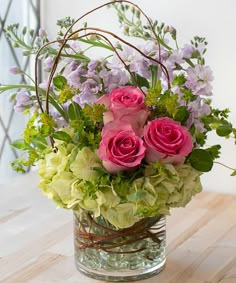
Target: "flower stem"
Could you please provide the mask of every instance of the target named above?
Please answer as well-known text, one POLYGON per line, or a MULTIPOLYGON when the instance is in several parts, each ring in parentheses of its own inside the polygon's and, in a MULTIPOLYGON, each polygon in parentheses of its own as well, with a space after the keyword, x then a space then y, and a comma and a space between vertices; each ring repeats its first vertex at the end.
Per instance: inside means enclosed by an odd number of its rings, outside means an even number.
POLYGON ((213 163, 218 164, 230 170, 235 171, 236 169, 235 169, 220 162, 215 161, 215 162, 213 163))

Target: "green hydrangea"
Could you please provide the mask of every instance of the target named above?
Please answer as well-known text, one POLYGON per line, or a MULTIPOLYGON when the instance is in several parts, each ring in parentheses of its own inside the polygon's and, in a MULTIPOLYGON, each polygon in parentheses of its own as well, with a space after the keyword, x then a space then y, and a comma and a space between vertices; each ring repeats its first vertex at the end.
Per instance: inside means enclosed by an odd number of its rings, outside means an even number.
POLYGON ((85 146, 82 150, 78 151, 74 161, 70 164, 70 168, 73 173, 79 178, 85 180, 91 180, 96 179, 97 176, 98 178, 98 172, 92 169, 95 168, 102 168, 101 162, 98 157, 90 148, 86 147, 85 146))
POLYGON ((141 175, 143 177, 138 177, 131 179, 132 175, 113 175, 107 174, 104 170, 96 152, 87 147, 79 150, 75 144, 71 143, 60 142, 56 142, 57 152, 49 151, 38 164, 39 174, 42 178, 39 185, 43 192, 59 206, 67 209, 71 209, 79 213, 85 210, 91 213, 96 217, 101 215, 114 226, 118 228, 124 228, 129 227, 144 217, 148 217, 157 216, 161 214, 168 214, 171 207, 177 207, 184 206, 191 200, 192 196, 201 191, 200 173, 187 164, 177 166, 169 165, 153 164, 146 166, 141 175))
MULTIPOLYGON (((191 165, 186 164, 175 166, 169 164, 165 164, 159 173, 150 175, 148 177, 150 183, 153 187, 158 195, 159 209, 160 213, 165 213, 171 207, 184 207, 191 199, 197 193, 201 192, 202 188, 200 177, 201 173, 190 166, 191 165)), ((147 175, 150 168, 147 168, 146 173, 147 175)))

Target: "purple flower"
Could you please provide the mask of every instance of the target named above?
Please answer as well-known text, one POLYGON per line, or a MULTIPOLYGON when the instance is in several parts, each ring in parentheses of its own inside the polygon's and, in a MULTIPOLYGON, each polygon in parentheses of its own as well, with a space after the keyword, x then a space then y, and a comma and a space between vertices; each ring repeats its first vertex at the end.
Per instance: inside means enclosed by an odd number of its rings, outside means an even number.
POLYGON ((15 100, 16 98, 16 103, 14 107, 14 110, 17 112, 22 112, 27 109, 28 109, 33 106, 33 101, 32 101, 28 92, 24 90, 20 90, 16 95, 15 100))
POLYGON ((81 107, 84 107, 85 104, 88 104, 93 105, 98 98, 97 93, 102 90, 102 85, 92 79, 88 79, 81 85, 80 90, 80 94, 76 95, 73 99, 76 103, 80 104, 81 107))
POLYGON ((199 43, 197 49, 201 55, 202 53, 203 55, 203 51, 204 51, 206 47, 205 43, 199 43))
POLYGON ((22 71, 19 67, 15 66, 13 66, 9 68, 9 71, 13 74, 15 75, 23 73, 22 72, 22 71))
POLYGON ((51 69, 53 65, 53 58, 49 57, 47 57, 44 61, 44 69, 46 72, 50 72, 51 69))
POLYGON ((105 90, 108 93, 112 92, 110 91, 118 87, 123 86, 127 84, 129 80, 129 75, 127 72, 127 71, 121 69, 117 70, 114 73, 114 70, 107 70, 105 67, 99 74, 99 76, 103 79, 105 90))
POLYGON ((194 47, 193 46, 189 44, 185 44, 183 48, 181 50, 183 54, 183 57, 187 59, 191 58, 192 55, 194 51, 194 47))
MULTIPOLYGON (((77 41, 73 41, 68 43, 68 47, 66 48, 66 52, 69 54, 74 54, 79 53, 81 52, 81 48, 80 45, 77 41)), ((68 63, 73 61, 75 59, 71 58, 64 58, 63 61, 68 63)))
POLYGON ((47 37, 47 35, 46 31, 42 28, 40 28, 39 31, 38 35, 39 33, 39 37, 44 38, 42 37, 47 37))
MULTIPOLYGON (((41 88, 45 90, 47 90, 49 82, 47 81, 49 80, 42 80, 44 81, 40 83, 39 86, 41 88)), ((51 82, 50 90, 53 90, 53 86, 51 82)))
POLYGON ((194 124, 197 131, 201 132, 205 132, 206 130, 204 127, 203 123, 201 121, 201 117, 204 115, 208 115, 211 113, 211 109, 209 105, 205 103, 205 102, 202 98, 198 97, 195 101, 190 102, 188 105, 188 110, 190 115, 188 120, 186 124, 187 127, 189 128, 194 124))
POLYGON ((75 88, 79 89, 79 88, 81 85, 81 77, 84 77, 87 73, 87 71, 83 65, 81 65, 83 64, 79 65, 76 69, 69 73, 66 77, 69 85, 75 88))
POLYGON ((213 81, 213 77, 212 70, 207 66, 197 65, 194 67, 189 67, 187 70, 187 80, 185 84, 185 86, 193 91, 193 94, 198 95, 204 95, 208 96, 212 95, 212 86, 209 82, 213 81))
POLYGON ((181 65, 183 62, 184 64, 183 56, 183 52, 179 50, 174 50, 167 60, 165 64, 166 64, 167 68, 169 68, 174 69, 176 66, 176 64, 181 65))
MULTIPOLYGON (((137 54, 135 57, 134 49, 128 46, 123 46, 121 51, 116 51, 120 54, 119 55, 125 63, 127 65, 128 65, 132 73, 137 71, 137 62, 136 64, 137 54)), ((107 65, 107 67, 115 72, 117 70, 122 69, 125 67, 123 63, 117 55, 114 55, 112 58, 111 63, 110 61, 107 65)))
POLYGON ((88 73, 95 72, 98 65, 98 61, 97 60, 93 60, 89 62, 88 67, 88 73))

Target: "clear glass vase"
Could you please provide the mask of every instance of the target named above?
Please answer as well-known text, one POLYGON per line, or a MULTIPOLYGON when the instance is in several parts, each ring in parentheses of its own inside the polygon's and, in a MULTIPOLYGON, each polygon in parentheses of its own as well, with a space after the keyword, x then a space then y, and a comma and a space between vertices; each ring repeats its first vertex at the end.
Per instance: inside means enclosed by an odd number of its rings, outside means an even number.
POLYGON ((157 218, 147 218, 142 220, 131 227, 124 229, 117 230, 102 217, 94 218, 87 213, 79 214, 74 213, 74 230, 75 252, 75 261, 77 269, 88 277, 106 281, 121 282, 129 282, 148 278, 158 273, 164 268, 166 260, 165 254, 166 240, 166 231, 165 222, 166 220, 164 216, 157 218))

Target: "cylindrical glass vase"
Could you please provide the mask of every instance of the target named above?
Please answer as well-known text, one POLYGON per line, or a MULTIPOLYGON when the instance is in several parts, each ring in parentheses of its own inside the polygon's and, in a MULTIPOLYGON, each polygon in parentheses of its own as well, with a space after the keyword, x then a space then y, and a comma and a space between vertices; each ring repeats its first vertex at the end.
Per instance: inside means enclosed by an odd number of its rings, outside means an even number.
POLYGON ((158 273, 164 268, 166 259, 165 255, 166 239, 166 229, 164 216, 153 218, 146 218, 138 222, 131 227, 118 230, 110 224, 102 217, 94 218, 87 213, 78 214, 74 213, 74 230, 75 252, 75 261, 77 269, 86 276, 105 281, 122 282, 129 282, 148 278, 158 273))

